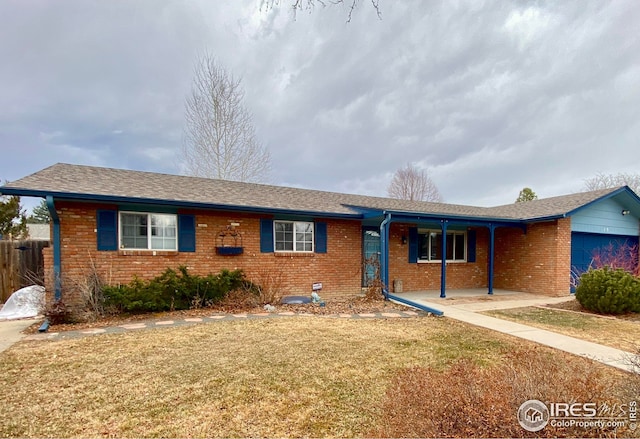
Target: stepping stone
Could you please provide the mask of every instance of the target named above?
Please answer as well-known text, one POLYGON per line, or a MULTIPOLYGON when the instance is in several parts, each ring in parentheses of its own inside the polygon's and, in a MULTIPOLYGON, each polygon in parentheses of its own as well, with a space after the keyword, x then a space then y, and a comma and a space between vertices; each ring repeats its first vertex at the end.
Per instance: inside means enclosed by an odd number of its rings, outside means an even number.
POLYGON ((201 322, 204 320, 201 318, 185 318, 185 322, 201 322))
POLYGON ((233 317, 238 318, 247 318, 247 314, 234 314, 233 317))
POLYGON ((350 318, 353 316, 350 314, 339 314, 339 317, 342 318, 350 318))
POLYGON ((159 321, 154 324, 158 325, 173 325, 174 323, 174 321, 172 320, 169 320, 165 321, 159 321))
POLYGON ((222 319, 226 318, 226 315, 214 315, 216 316, 211 316, 208 318, 213 319, 222 319))
POLYGON ((375 318, 376 316, 375 314, 369 313, 362 313, 357 315, 360 317, 371 318, 375 318))
POLYGON ((402 316, 401 315, 396 313, 381 313, 381 316, 386 317, 394 318, 398 318, 402 316))
POLYGON ((418 314, 417 312, 411 311, 404 311, 402 312, 406 315, 413 316, 417 316, 418 314))
POLYGON ((106 331, 105 329, 101 328, 94 328, 96 329, 92 329, 81 331, 82 334, 94 334, 105 333, 106 331))
POLYGON ((33 334, 25 337, 24 340, 31 340, 29 341, 38 340, 40 341, 45 340, 52 339, 59 335, 59 333, 44 333, 40 334, 33 334))
POLYGON ((142 323, 137 323, 135 324, 127 324, 121 325, 118 327, 123 328, 128 330, 133 329, 141 329, 146 328, 146 324, 142 323))
POLYGON ((278 313, 278 315, 285 316, 292 316, 296 314, 292 311, 284 311, 286 312, 282 312, 278 313))
POLYGON ((256 316, 258 316, 263 317, 271 315, 270 313, 256 313, 251 315, 256 316))

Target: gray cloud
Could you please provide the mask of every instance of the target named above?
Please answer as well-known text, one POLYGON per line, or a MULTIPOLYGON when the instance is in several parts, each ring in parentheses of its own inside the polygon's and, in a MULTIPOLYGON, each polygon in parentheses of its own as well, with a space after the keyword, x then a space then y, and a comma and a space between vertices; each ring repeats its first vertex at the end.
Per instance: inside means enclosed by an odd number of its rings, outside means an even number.
POLYGON ((638 172, 640 127, 637 98, 640 87, 640 4, 632 0, 613 2, 427 2, 382 2, 382 21, 365 1, 347 25, 345 7, 335 6, 299 13, 295 21, 285 7, 262 12, 255 1, 229 3, 156 1, 132 2, 0 2, 0 56, 5 61, 0 73, 0 144, 3 151, 0 178, 15 179, 59 161, 177 173, 185 99, 196 57, 207 49, 234 74, 243 78, 247 106, 251 109, 259 136, 272 153, 274 162, 273 183, 384 196, 393 171, 411 161, 428 168, 447 202, 488 205, 513 202, 522 186, 530 186, 542 197, 580 190, 584 179, 598 172, 638 172))

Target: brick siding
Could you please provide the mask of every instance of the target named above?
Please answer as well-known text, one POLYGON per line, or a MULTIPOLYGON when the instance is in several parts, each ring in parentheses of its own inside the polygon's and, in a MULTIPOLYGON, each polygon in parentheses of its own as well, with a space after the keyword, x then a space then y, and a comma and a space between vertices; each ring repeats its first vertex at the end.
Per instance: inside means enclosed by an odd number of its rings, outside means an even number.
POLYGON ((498 228, 495 233, 495 272, 494 284, 495 288, 557 296, 568 295, 570 290, 571 230, 570 218, 528 225, 526 234, 519 229, 505 228, 498 228))
MULTIPOLYGON (((313 282, 322 282, 323 288, 319 295, 323 297, 340 297, 361 293, 361 227, 359 222, 344 220, 321 220, 327 222, 327 254, 278 253, 260 253, 260 216, 255 215, 193 211, 180 211, 180 213, 194 214, 196 218, 196 252, 133 251, 129 250, 111 251, 97 251, 96 210, 101 209, 114 209, 114 206, 65 202, 55 202, 60 219, 61 239, 61 268, 64 301, 71 305, 79 305, 81 301, 75 284, 83 282, 93 263, 108 284, 128 283, 136 276, 147 280, 162 273, 166 269, 186 265, 192 273, 202 275, 216 273, 222 269, 243 269, 248 279, 258 283, 268 275, 281 274, 284 295, 310 295, 313 282), (215 250, 219 233, 232 223, 240 223, 235 229, 242 235, 244 254, 236 256, 219 256, 215 250)), ((53 287, 53 252, 47 248, 44 254, 46 282, 50 300, 53 287)))
MULTIPOLYGON (((260 215, 197 211, 179 211, 183 213, 196 215, 196 252, 128 251, 98 251, 96 239, 96 211, 100 209, 114 209, 116 206, 73 202, 56 202, 61 231, 61 269, 64 301, 71 305, 79 305, 81 300, 77 285, 83 281, 93 264, 108 284, 128 283, 136 276, 147 280, 160 274, 166 269, 186 265, 192 273, 204 275, 226 269, 243 269, 249 279, 258 283, 271 273, 281 275, 283 294, 308 295, 314 282, 322 282, 323 288, 320 294, 324 297, 342 297, 360 294, 362 290, 362 229, 360 221, 338 220, 324 220, 327 224, 327 254, 260 253, 260 215), (232 223, 239 223, 236 229, 242 236, 244 254, 236 256, 219 256, 215 251, 219 233, 232 223)), ((569 218, 529 225, 526 234, 518 228, 498 228, 495 233, 495 255, 494 288, 553 295, 568 295, 570 279, 571 230, 569 218)), ((393 223, 390 228, 389 259, 390 292, 396 279, 402 281, 403 291, 438 290, 440 286, 441 263, 408 263, 408 243, 402 244, 402 237, 408 237, 411 224, 393 223)), ((476 230, 476 262, 447 262, 447 289, 487 288, 488 284, 488 254, 489 230, 479 226, 476 230)), ((53 284, 53 252, 51 247, 44 249, 45 275, 48 297, 52 298, 53 284)))

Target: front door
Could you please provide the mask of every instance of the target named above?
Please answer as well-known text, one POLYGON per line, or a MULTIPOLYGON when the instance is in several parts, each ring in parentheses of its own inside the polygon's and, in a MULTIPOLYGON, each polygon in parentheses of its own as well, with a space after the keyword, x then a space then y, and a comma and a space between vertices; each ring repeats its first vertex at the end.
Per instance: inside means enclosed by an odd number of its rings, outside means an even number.
POLYGON ((374 227, 363 227, 363 273, 362 286, 365 287, 371 286, 374 280, 380 277, 380 234, 378 229, 374 227))

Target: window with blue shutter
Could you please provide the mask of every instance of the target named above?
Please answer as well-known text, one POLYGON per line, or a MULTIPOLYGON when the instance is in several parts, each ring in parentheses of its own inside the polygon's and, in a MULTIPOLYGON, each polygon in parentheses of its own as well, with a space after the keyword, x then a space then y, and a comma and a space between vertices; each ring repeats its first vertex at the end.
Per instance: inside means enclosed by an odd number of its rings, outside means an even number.
POLYGON ((269 219, 260 219, 260 251, 263 253, 270 253, 274 252, 273 224, 273 220, 269 219))
POLYGON ((113 210, 97 210, 97 249, 100 251, 116 251, 118 247, 117 219, 118 215, 117 211, 113 210))
POLYGON ((476 230, 469 230, 467 233, 467 262, 476 262, 476 230))
POLYGON ((409 230, 409 250, 408 248, 409 254, 409 263, 417 263, 418 261, 419 238, 418 229, 417 227, 410 227, 409 230))
POLYGON ((327 223, 323 222, 315 222, 315 253, 327 253, 327 223))
POLYGON ((178 216, 178 252, 195 252, 196 250, 195 234, 196 228, 195 219, 195 215, 190 215, 182 214, 178 216))

